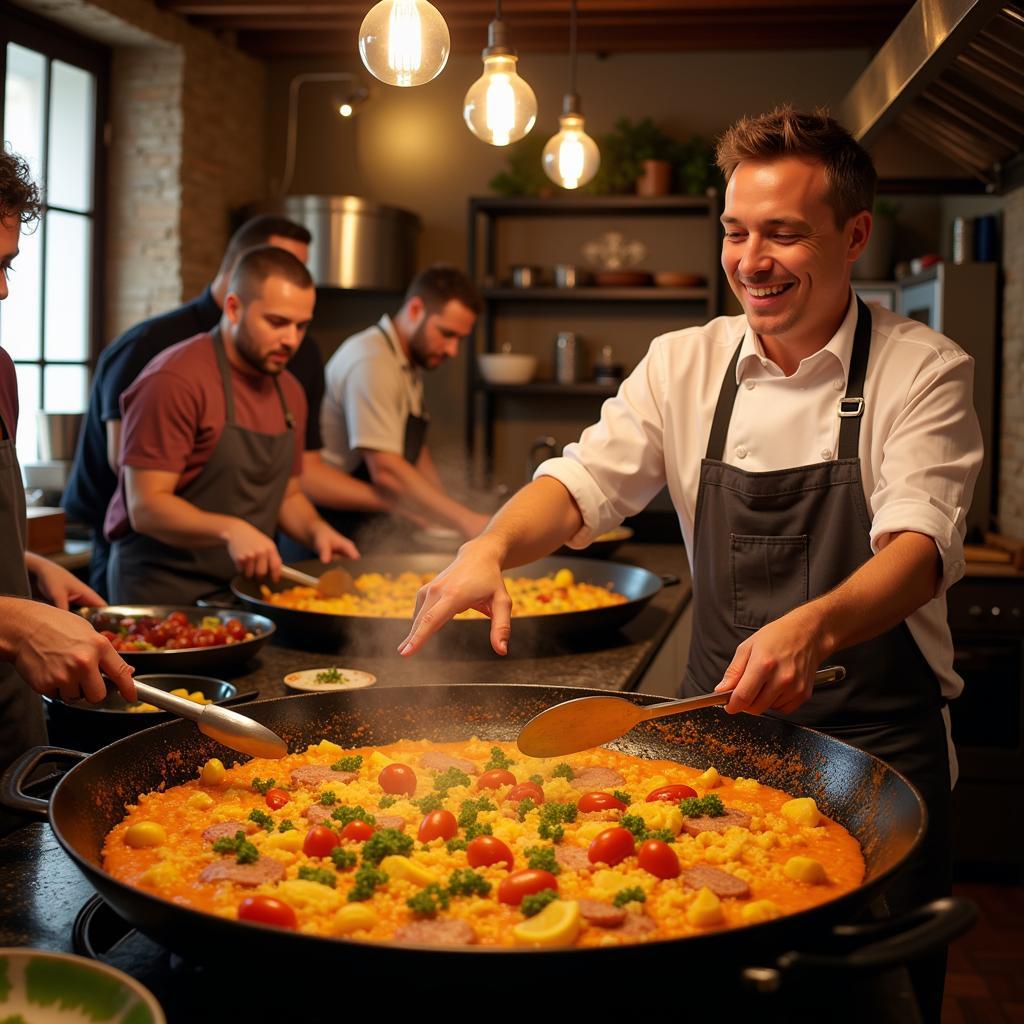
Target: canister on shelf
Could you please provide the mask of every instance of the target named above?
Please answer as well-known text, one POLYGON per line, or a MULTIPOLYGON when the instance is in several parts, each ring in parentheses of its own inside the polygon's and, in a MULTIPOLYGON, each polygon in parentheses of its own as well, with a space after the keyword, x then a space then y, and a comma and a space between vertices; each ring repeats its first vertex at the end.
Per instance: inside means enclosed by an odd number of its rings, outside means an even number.
POLYGON ((974 223, 972 218, 958 216, 952 220, 952 263, 957 264, 971 262, 973 258, 974 239, 974 223))
POLYGON ((581 341, 574 332, 564 331, 557 333, 555 341, 555 378, 558 383, 565 384, 576 383, 579 377, 581 341))

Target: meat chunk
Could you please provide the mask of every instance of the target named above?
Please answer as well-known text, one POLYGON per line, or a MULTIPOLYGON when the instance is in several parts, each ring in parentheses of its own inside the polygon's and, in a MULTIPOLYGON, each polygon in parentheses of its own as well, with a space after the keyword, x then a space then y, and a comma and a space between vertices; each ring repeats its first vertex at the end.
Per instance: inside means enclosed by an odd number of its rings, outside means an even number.
POLYGON ((255 831, 257 827, 254 822, 244 822, 229 820, 212 825, 205 829, 202 834, 203 840, 212 844, 222 838, 233 838, 240 829, 248 835, 255 831))
POLYGON ((573 788, 584 791, 605 789, 625 785, 625 779, 618 771, 605 767, 595 766, 580 769, 569 782, 573 788))
POLYGON ((580 899, 578 902, 581 916, 587 921, 599 927, 610 928, 617 928, 625 922, 628 913, 623 909, 602 901, 586 899, 580 899))
POLYGON ((199 882, 210 883, 225 881, 248 887, 255 887, 262 884, 280 881, 285 877, 285 868, 280 862, 271 857, 261 857, 254 862, 241 864, 227 858, 213 863, 204 868, 199 877, 199 882))
POLYGON ((590 871, 593 866, 589 859, 588 852, 582 847, 558 843, 555 847, 555 858, 557 862, 563 869, 575 871, 590 871))
POLYGON ((627 912, 625 919, 620 928, 622 934, 633 936, 640 936, 648 934, 656 930, 657 926, 653 919, 644 912, 627 912))
POLYGON ((430 751, 421 755, 420 760, 421 766, 431 771, 443 771, 450 768, 456 768, 471 776, 479 774, 479 767, 473 762, 467 759, 456 757, 437 751, 430 751))
POLYGON ((376 814, 375 830, 390 829, 404 830, 406 822, 403 817, 396 815, 386 815, 376 814))
POLYGON ((751 816, 743 811, 726 807, 724 815, 715 817, 683 817, 683 829, 688 835, 695 836, 706 831, 722 832, 731 827, 749 828, 751 816))
POLYGON ((401 927, 394 933, 394 941, 402 944, 426 946, 458 946, 474 944, 477 936, 471 925, 464 920, 450 918, 445 919, 417 920, 401 927))
POLYGON ((336 771, 325 765, 307 765, 294 769, 291 774, 292 785, 300 785, 315 788, 325 783, 332 782, 344 784, 352 782, 358 777, 358 773, 350 772, 336 771))
POLYGON ((723 870, 702 864, 682 870, 682 879, 686 886, 697 889, 705 887, 719 897, 728 897, 747 898, 750 894, 749 885, 743 880, 723 870))
POLYGON ((304 815, 312 825, 322 824, 328 821, 331 817, 333 807, 320 804, 313 804, 305 810, 304 815))

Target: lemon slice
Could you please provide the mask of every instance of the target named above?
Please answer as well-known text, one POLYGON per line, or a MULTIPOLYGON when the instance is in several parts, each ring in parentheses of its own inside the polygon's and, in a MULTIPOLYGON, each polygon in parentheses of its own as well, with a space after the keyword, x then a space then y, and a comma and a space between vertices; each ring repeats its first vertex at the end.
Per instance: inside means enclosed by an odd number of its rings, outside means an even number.
POLYGON ((574 900, 554 900, 536 915, 524 921, 513 928, 514 937, 519 944, 550 948, 570 946, 575 942, 581 928, 581 916, 578 902, 574 900))

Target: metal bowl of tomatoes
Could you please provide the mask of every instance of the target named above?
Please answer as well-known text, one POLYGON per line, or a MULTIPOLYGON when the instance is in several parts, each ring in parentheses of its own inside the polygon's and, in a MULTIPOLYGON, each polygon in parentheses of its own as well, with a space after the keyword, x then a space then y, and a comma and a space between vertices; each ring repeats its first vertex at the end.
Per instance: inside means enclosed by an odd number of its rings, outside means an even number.
POLYGON ((179 673, 218 674, 241 666, 256 654, 275 632, 276 626, 271 619, 256 613, 213 608, 153 605, 118 605, 83 610, 83 614, 112 644, 126 661, 141 673, 179 673))

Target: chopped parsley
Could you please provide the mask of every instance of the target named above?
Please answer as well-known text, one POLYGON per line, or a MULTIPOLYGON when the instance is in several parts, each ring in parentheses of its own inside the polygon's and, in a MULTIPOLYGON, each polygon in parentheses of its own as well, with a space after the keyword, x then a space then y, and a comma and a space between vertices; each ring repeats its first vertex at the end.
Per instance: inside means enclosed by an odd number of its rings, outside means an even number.
POLYGON ((619 890, 615 895, 612 902, 617 907, 621 908, 626 904, 632 902, 644 903, 646 899, 646 895, 643 889, 639 886, 634 886, 619 890))
POLYGON ((534 774, 529 777, 529 780, 539 786, 543 785, 543 777, 539 774, 534 774))
POLYGON ((450 854, 460 850, 466 850, 468 843, 467 839, 455 837, 446 841, 445 846, 446 850, 450 854))
POLYGON ((436 883, 430 883, 414 896, 406 900, 406 905, 413 911, 416 916, 431 918, 435 917, 439 909, 447 909, 450 901, 449 893, 436 883))
POLYGON ((353 821, 360 820, 371 826, 376 823, 376 818, 372 813, 368 812, 361 806, 353 806, 342 805, 334 809, 331 814, 331 818, 340 822, 343 827, 353 821))
POLYGON ((253 777, 251 784, 253 790, 265 796, 268 791, 275 786, 275 779, 271 778, 263 780, 258 777, 253 777))
POLYGON ((390 807, 396 803, 398 799, 395 795, 385 794, 379 801, 379 806, 382 810, 390 807))
POLYGON ((253 809, 248 816, 248 820, 252 821, 269 832, 273 832, 274 828, 274 821, 270 815, 258 809, 253 809))
POLYGON ((378 865, 383 858, 390 855, 399 855, 406 856, 412 851, 414 843, 413 839, 397 829, 386 828, 377 831, 363 844, 362 857, 364 865, 378 865))
POLYGON ((560 873, 561 868, 556 859, 554 847, 530 847, 524 850, 530 868, 544 870, 556 875, 560 873))
POLYGON ((318 883, 333 889, 336 885, 335 878, 335 874, 328 869, 315 867, 307 865, 299 866, 298 873, 298 878, 302 880, 306 880, 318 883))
POLYGON ((495 746, 490 749, 491 757, 485 765, 483 770, 504 769, 508 769, 514 762, 499 747, 495 746))
POLYGON ((321 793, 319 801, 321 805, 328 806, 336 804, 337 800, 337 794, 330 790, 326 790, 321 793))
POLYGON ((214 852, 221 853, 234 853, 238 864, 253 863, 259 859, 259 852, 256 846, 247 840, 244 830, 238 829, 233 837, 223 837, 215 841, 213 848, 214 852))
POLYGON ((678 806, 682 814, 687 817, 717 817, 725 815, 725 808, 720 797, 714 794, 709 794, 700 798, 686 798, 680 801, 678 806))
POLYGON ((434 779, 434 790, 446 796, 448 789, 460 786, 465 786, 467 787, 471 785, 471 779, 465 772, 458 768, 451 767, 437 774, 434 779))
POLYGON ((632 802, 631 795, 623 791, 618 790, 614 790, 612 794, 614 798, 627 805, 628 807, 632 802))
POLYGON ((465 829, 465 838, 467 843, 480 836, 493 834, 493 829, 491 823, 474 823, 465 829))
POLYGON ((482 811, 496 809, 495 805, 485 796, 478 799, 467 799, 461 803, 457 821, 460 828, 468 828, 476 822, 477 815, 482 811))
POLYGON ((355 867, 358 858, 355 853, 341 846, 337 846, 331 850, 330 857, 337 870, 348 870, 355 867))
POLYGON ((443 808, 443 801, 441 796, 435 792, 424 797, 417 801, 413 801, 414 805, 418 807, 423 814, 428 814, 433 811, 443 808))
POLYGON ((630 831, 638 842, 650 839, 657 839, 668 843, 673 842, 676 838, 675 834, 669 829, 649 829, 645 820, 638 815, 625 814, 621 820, 620 825, 630 831))
POLYGON ((350 755, 342 758, 330 766, 332 771, 345 772, 358 772, 362 766, 363 760, 362 755, 350 755))
POLYGON ((538 806, 536 804, 532 798, 526 797, 518 803, 517 810, 518 817, 520 821, 524 821, 526 816, 538 806))
POLYGON ((550 903, 559 898, 555 890, 549 888, 523 897, 520 906, 520 910, 525 917, 531 917, 537 914, 542 910, 550 903))
POLYGON ((567 763, 559 763, 552 771, 552 778, 563 777, 569 780, 573 779, 575 774, 572 767, 567 763))
POLYGON ((284 833, 293 830, 296 828, 293 822, 289 819, 285 819, 278 825, 278 833, 284 833))
POLYGON ((345 677, 338 668, 334 667, 316 673, 314 679, 314 683, 324 684, 341 683, 346 681, 345 677))
POLYGON ((388 880, 388 875, 374 866, 364 863, 355 873, 355 884, 348 894, 347 899, 352 902, 365 901, 372 898, 377 887, 385 884, 388 880))
POLYGON ((563 803, 553 802, 547 802, 540 807, 540 821, 538 832, 540 838, 550 840, 555 843, 560 842, 564 836, 564 830, 560 823, 571 823, 576 821, 578 811, 577 804, 570 802, 563 803))
POLYGON ((467 868, 454 870, 450 876, 447 891, 451 896, 486 896, 490 893, 492 886, 482 875, 475 871, 467 868))

